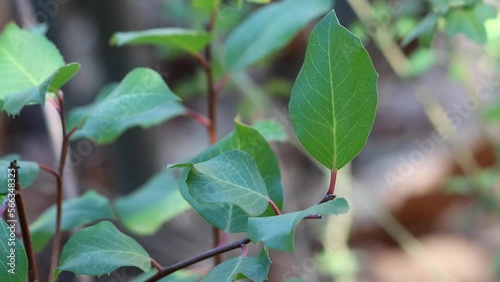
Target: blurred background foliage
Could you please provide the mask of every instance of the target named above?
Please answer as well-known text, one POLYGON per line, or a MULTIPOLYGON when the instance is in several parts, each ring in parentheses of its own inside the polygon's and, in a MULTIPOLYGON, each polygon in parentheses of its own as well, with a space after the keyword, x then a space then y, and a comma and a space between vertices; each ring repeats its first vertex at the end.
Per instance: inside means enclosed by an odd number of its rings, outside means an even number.
MULTIPOLYGON (((340 21, 364 42, 379 74, 379 104, 374 129, 366 148, 349 169, 341 170, 337 193, 350 201, 352 209, 349 214, 323 222, 308 221, 301 224, 296 235, 296 255, 273 253, 270 281, 500 281, 500 72, 500 3, 495 0, 335 0, 335 9, 340 21)), ((202 29, 208 18, 213 0, 148 0, 142 1, 49 0, 31 2, 37 21, 46 22, 47 36, 57 44, 67 61, 79 61, 82 65, 81 71, 64 90, 71 108, 91 103, 103 87, 119 80, 134 67, 149 67, 159 72, 170 87, 190 108, 206 113, 205 77, 194 59, 174 48, 143 46, 112 47, 109 43, 112 34, 119 31, 136 31, 161 27, 183 27, 202 29)), ((101 194, 116 198, 139 188, 165 164, 181 161, 195 155, 208 146, 205 130, 194 122, 183 118, 145 130, 137 128, 127 131, 114 145, 92 146, 89 154, 79 152, 79 141, 72 144, 72 157, 77 165, 71 169, 75 181, 68 183, 75 196, 93 188, 101 194)), ((269 118, 292 133, 287 107, 291 87, 303 61, 307 40, 314 21, 303 30, 283 49, 261 60, 246 71, 233 74, 219 101, 219 135, 223 136, 234 128, 233 118, 238 114, 248 124, 269 118)), ((294 211, 309 206, 323 195, 328 176, 304 153, 296 140, 281 141, 273 144, 280 163, 286 195, 285 211, 294 211)), ((164 225, 155 236, 137 238, 163 264, 173 263, 210 247, 210 227, 190 210, 164 225)), ((19 118, 0 118, 0 156, 14 151, 26 159, 48 163, 55 162, 41 108, 27 106, 19 118)), ((214 47, 217 79, 225 75, 223 55, 226 35, 253 11, 263 8, 267 1, 220 0, 214 47)), ((42 174, 27 194, 31 221, 55 200, 51 177, 42 174)), ((22 1, 0 1, 0 27, 11 21, 23 22, 22 1)), ((98 281, 129 281, 135 270, 123 269, 107 277, 103 277, 98 281)), ((210 261, 189 270, 195 274, 208 271, 210 261)), ((40 269, 48 269, 48 260, 40 269)), ((40 256, 49 256, 47 249, 40 256)))

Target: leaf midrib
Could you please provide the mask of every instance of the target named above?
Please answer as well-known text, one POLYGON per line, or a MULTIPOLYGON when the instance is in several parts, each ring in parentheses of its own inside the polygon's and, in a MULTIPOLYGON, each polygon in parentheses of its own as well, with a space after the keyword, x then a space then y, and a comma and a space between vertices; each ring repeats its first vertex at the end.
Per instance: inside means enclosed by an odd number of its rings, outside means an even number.
POLYGON ((4 48, 0 48, 0 50, 14 65, 18 67, 18 68, 28 79, 33 85, 31 86, 38 86, 39 84, 39 82, 37 82, 36 78, 31 75, 28 71, 21 63, 17 61, 15 57, 11 54, 4 48))

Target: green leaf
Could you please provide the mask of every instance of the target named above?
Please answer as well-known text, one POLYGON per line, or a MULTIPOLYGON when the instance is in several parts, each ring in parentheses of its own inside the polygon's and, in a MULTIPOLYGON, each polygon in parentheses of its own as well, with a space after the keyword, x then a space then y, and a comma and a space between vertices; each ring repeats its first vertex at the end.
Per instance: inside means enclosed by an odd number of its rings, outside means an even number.
MULTIPOLYGON (((256 130, 246 125, 236 122, 236 129, 218 142, 193 159, 193 163, 207 161, 217 156, 223 152, 236 149, 242 150, 252 156, 266 185, 268 195, 281 210, 283 203, 283 190, 278 162, 273 151, 262 135, 256 130)), ((189 194, 186 182, 188 170, 184 170, 179 180, 179 189, 184 197, 203 218, 213 225, 223 230, 227 233, 237 233, 246 231, 248 215, 242 209, 237 206, 229 204, 207 204, 197 201, 189 194)), ((275 214, 272 208, 270 206, 263 215, 273 215, 275 214)))
POLYGON ((453 8, 447 13, 446 18, 445 30, 451 38, 452 37, 462 33, 472 40, 478 43, 484 43, 487 41, 487 37, 484 22, 488 19, 496 17, 496 11, 492 6, 482 3, 478 3, 471 7, 465 7, 453 8))
MULTIPOLYGON (((114 217, 109 205, 109 200, 105 197, 92 190, 90 190, 80 197, 66 200, 63 203, 63 207, 61 227, 61 231, 68 231, 80 226, 86 225, 99 220, 108 219, 113 219, 114 217)), ((52 238, 55 230, 56 206, 53 205, 45 211, 38 218, 30 227, 34 250, 37 252, 41 251, 52 238)))
POLYGON ((19 167, 19 180, 22 188, 24 189, 28 187, 35 181, 37 177, 39 172, 39 168, 37 163, 33 162, 24 161, 20 161, 20 155, 14 154, 4 156, 0 160, 0 194, 8 194, 8 170, 11 161, 16 160, 19 167))
POLYGON ((246 278, 255 282, 261 282, 266 281, 271 262, 269 258, 267 250, 263 249, 258 257, 241 256, 233 258, 222 263, 213 268, 209 273, 201 282, 220 282, 224 281, 227 282, 234 281, 246 278))
POLYGON ((417 38, 420 38, 420 43, 425 46, 429 46, 432 40, 432 38, 436 29, 438 21, 438 16, 435 12, 431 12, 426 15, 422 21, 401 41, 401 46, 407 46, 411 42, 417 38))
POLYGON ((221 0, 192 0, 192 4, 193 8, 198 9, 200 9, 210 11, 213 9, 217 9, 219 7, 220 1, 221 0))
MULTIPOLYGON (((179 270, 157 281, 160 282, 195 282, 199 281, 200 276, 199 274, 191 273, 185 270, 179 270)), ((136 277, 135 277, 131 280, 128 282, 141 282, 145 281, 157 273, 157 270, 154 270, 148 273, 144 273, 136 277)))
POLYGON ((331 170, 341 168, 351 161, 364 147, 374 121, 377 101, 377 75, 369 56, 359 40, 346 29, 340 25, 333 10, 318 23, 311 34, 307 48, 305 61, 293 87, 289 107, 291 119, 298 139, 304 148, 317 160, 331 170))
POLYGON ((80 66, 79 64, 70 64, 66 66, 62 57, 56 47, 43 36, 20 28, 14 24, 8 24, 4 31, 0 37, 0 78, 0 100, 3 100, 1 108, 11 115, 18 114, 25 105, 35 103, 44 105, 46 93, 60 88, 76 74, 80 66))
POLYGON ((0 254, 2 263, 0 263, 0 281, 19 282, 23 282, 27 281, 28 262, 25 250, 20 240, 15 237, 15 227, 19 223, 8 223, 0 219, 0 254), (14 229, 7 229, 13 224, 14 224, 14 229), (11 239, 12 232, 14 233, 14 237, 11 239), (10 253, 13 248, 14 252, 10 253), (10 258, 13 256, 15 257, 14 259, 10 258))
POLYGON ((119 218, 126 228, 132 232, 141 235, 151 235, 156 233, 163 224, 176 216, 189 209, 190 205, 184 200, 177 187, 177 181, 169 171, 162 171, 153 177, 145 184, 129 195, 118 198, 115 202, 115 209, 119 218))
POLYGON ((185 114, 186 110, 179 101, 179 98, 172 93, 159 74, 151 69, 141 68, 137 68, 132 71, 124 78, 122 82, 111 91, 109 87, 105 89, 104 93, 99 95, 98 99, 91 105, 78 108, 69 113, 68 128, 75 126, 80 126, 73 136, 73 139, 88 138, 93 140, 100 144, 110 143, 120 136, 125 130, 137 126, 147 128, 161 123, 174 117, 185 114))
POLYGON ((238 71, 245 68, 273 52, 278 50, 287 45, 294 37, 307 23, 331 9, 332 1, 328 0, 287 0, 267 5, 259 9, 248 18, 231 33, 227 39, 226 54, 226 61, 228 68, 232 71, 238 71))
POLYGON ((284 128, 283 129, 283 125, 273 120, 265 120, 255 123, 252 127, 255 129, 265 138, 267 142, 280 141, 285 142, 283 141, 287 141, 287 135, 284 128))
POLYGON ((269 247, 280 251, 293 252, 294 248, 294 235, 297 224, 304 218, 313 215, 321 214, 322 215, 338 215, 346 213, 349 209, 348 203, 342 198, 337 198, 331 201, 311 207, 303 211, 290 213, 277 216, 254 218, 249 218, 248 223, 248 236, 254 243, 262 242, 269 247))
POLYGON ((211 41, 211 35, 204 31, 200 31, 178 28, 159 28, 157 29, 152 29, 143 31, 131 32, 118 32, 113 35, 110 42, 111 44, 119 46, 128 45, 142 45, 169 46, 173 46, 184 50, 192 54, 197 54, 211 41))
POLYGON ((257 216, 262 214, 266 209, 269 203, 269 199, 264 181, 260 174, 256 163, 250 155, 240 150, 232 150, 220 154, 216 157, 204 162, 192 164, 186 182, 189 193, 193 198, 199 202, 210 204, 228 203, 233 204, 241 208, 247 213, 252 216, 257 216))
POLYGON ((56 270, 54 276, 54 280, 59 275, 61 271, 69 271, 79 275, 99 276, 110 273, 118 268, 126 266, 133 266, 139 268, 145 272, 151 271, 151 259, 145 250, 135 240, 119 231, 111 222, 104 221, 92 226, 81 230, 72 236, 63 248, 59 266, 56 270))

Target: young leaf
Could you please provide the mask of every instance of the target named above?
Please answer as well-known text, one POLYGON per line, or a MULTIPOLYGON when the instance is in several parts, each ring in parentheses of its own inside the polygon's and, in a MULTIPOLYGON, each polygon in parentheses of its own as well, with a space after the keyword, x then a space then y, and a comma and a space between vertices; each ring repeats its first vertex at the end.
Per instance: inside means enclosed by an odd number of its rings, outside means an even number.
POLYGON ((256 123, 252 126, 255 129, 265 138, 267 142, 281 141, 282 142, 287 141, 287 135, 284 128, 283 129, 283 125, 273 120, 264 120, 256 123))
POLYGON ((290 213, 277 216, 254 218, 249 218, 248 223, 248 236, 254 243, 263 242, 267 247, 282 251, 293 252, 294 246, 294 238, 295 228, 300 221, 305 217, 318 214, 327 215, 339 215, 345 213, 349 210, 349 204, 342 198, 337 198, 331 201, 311 207, 303 211, 290 213))
POLYGON ((44 105, 46 93, 62 87, 67 81, 73 77, 80 68, 80 64, 70 64, 66 66, 64 60, 55 46, 43 36, 20 28, 14 24, 8 24, 4 31, 0 37, 0 78, 0 100, 3 100, 1 108, 11 115, 18 114, 25 105, 35 103, 44 105))
POLYGON ((200 31, 177 28, 159 28, 157 29, 152 29, 143 31, 131 32, 118 32, 113 35, 110 41, 114 45, 120 46, 127 45, 145 45, 168 46, 173 46, 184 50, 192 54, 197 54, 211 41, 211 35, 204 31, 200 31))
POLYGON ((74 110, 69 114, 68 127, 79 126, 79 130, 73 135, 73 139, 88 138, 93 140, 100 144, 110 143, 120 136, 124 131, 132 127, 139 126, 146 128, 159 124, 169 119, 186 113, 185 109, 179 101, 179 98, 172 93, 159 74, 151 69, 141 68, 137 68, 129 73, 118 86, 111 91, 107 88, 105 88, 109 91, 102 93, 93 105, 81 107, 74 110))
MULTIPOLYGON (((197 156, 193 161, 194 163, 206 161, 211 159, 226 151, 237 149, 241 150, 252 156, 266 185, 267 191, 269 196, 277 206, 281 209, 283 205, 283 190, 278 162, 273 151, 262 135, 257 130, 236 121, 236 129, 218 142, 197 156)), ((188 170, 184 170, 179 180, 179 189, 182 195, 205 220, 228 233, 246 232, 248 215, 240 207, 230 204, 206 204, 198 201, 193 198, 188 191, 186 183, 188 170)), ((262 216, 275 215, 273 209, 269 206, 262 216)))
POLYGON ((139 268, 145 272, 151 271, 151 259, 147 253, 135 240, 119 231, 111 222, 104 221, 92 226, 81 230, 72 236, 63 248, 59 266, 56 270, 54 276, 55 280, 62 271, 69 271, 79 275, 98 276, 108 274, 121 267, 128 266, 133 266, 139 268))
POLYGON ((15 236, 16 228, 16 223, 13 228, 11 223, 7 223, 0 219, 0 251, 2 263, 0 263, 0 281, 19 282, 23 282, 27 281, 28 262, 25 250, 20 240, 15 236), (14 252, 10 251, 14 248, 14 252))
POLYGON ((239 150, 232 150, 222 153, 214 158, 204 162, 193 164, 188 175, 186 182, 190 195, 199 202, 210 204, 219 203, 228 203, 233 204, 241 208, 250 215, 255 216, 261 215, 266 209, 268 205, 269 199, 264 181, 253 158, 248 154, 239 150))
POLYGON ((37 178, 39 171, 38 163, 25 161, 20 161, 19 155, 13 154, 11 155, 6 155, 0 159, 0 194, 7 194, 8 190, 8 171, 11 161, 17 160, 18 166, 20 167, 18 171, 19 173, 19 179, 22 189, 29 187, 37 178))
POLYGON ((487 19, 495 18, 497 13, 493 7, 487 4, 482 3, 478 3, 470 7, 460 7, 451 9, 446 15, 446 19, 445 30, 450 37, 456 36, 457 34, 462 33, 472 40, 478 43, 485 43, 487 39, 484 23, 487 19))
MULTIPOLYGON (((61 231, 68 231, 80 226, 82 226, 99 220, 115 218, 110 208, 108 199, 94 191, 90 190, 80 197, 66 200, 63 203, 63 207, 61 227, 61 231)), ((54 204, 45 211, 38 218, 30 227, 32 238, 33 247, 36 253, 43 249, 53 236, 55 231, 56 209, 54 204)))
POLYGON ((339 23, 333 10, 318 23, 311 34, 307 48, 305 60, 301 70, 294 84, 289 105, 290 116, 298 139, 304 148, 317 160, 331 170, 341 168, 351 161, 363 148, 370 132, 375 116, 377 100, 377 75, 369 56, 359 40, 339 23))
POLYGON ((238 71, 243 69, 263 58, 273 52, 278 50, 287 45, 300 30, 309 22, 315 18, 327 12, 331 7, 332 2, 329 0, 287 0, 267 5, 254 13, 233 31, 228 37, 226 49, 226 61, 228 68, 232 71, 238 71))
POLYGON ((115 202, 115 210, 120 220, 127 229, 139 235, 150 235, 155 234, 164 223, 190 208, 189 204, 184 200, 177 187, 177 181, 169 171, 162 171, 153 177, 145 184, 129 195, 118 198, 115 202))
POLYGON ((201 282, 219 282, 223 281, 228 282, 243 279, 248 279, 255 282, 261 282, 266 281, 271 262, 269 258, 267 250, 263 249, 258 257, 241 256, 233 258, 222 263, 213 268, 201 282))

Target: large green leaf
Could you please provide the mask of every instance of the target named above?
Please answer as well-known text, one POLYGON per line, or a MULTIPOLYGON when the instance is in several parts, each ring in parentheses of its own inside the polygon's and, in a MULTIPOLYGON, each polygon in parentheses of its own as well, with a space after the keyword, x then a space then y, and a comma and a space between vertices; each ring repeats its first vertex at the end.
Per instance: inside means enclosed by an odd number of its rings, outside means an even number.
POLYGON ((189 167, 190 171, 186 180, 186 184, 190 195, 199 202, 210 204, 228 203, 236 205, 252 216, 260 216, 265 210, 269 203, 269 199, 264 181, 253 158, 248 154, 240 150, 231 150, 220 154, 216 157, 204 162, 193 164, 194 163, 176 165, 173 167, 189 167))
POLYGON ((300 221, 306 217, 319 214, 324 215, 339 215, 345 213, 349 210, 349 204, 342 198, 337 198, 331 201, 311 207, 303 211, 290 213, 277 216, 254 218, 249 218, 248 223, 248 236, 254 243, 262 242, 270 248, 282 251, 293 252, 294 246, 294 238, 295 228, 300 221))
POLYGON ((177 181, 169 171, 162 171, 153 177, 145 184, 129 195, 118 198, 115 202, 115 209, 118 216, 121 221, 128 230, 140 235, 151 235, 156 233, 163 224, 181 213, 189 209, 190 205, 184 200, 177 187, 177 181))
MULTIPOLYGON (((85 225, 99 220, 115 218, 114 217, 110 208, 108 199, 94 191, 90 190, 80 197, 66 200, 63 203, 63 207, 61 227, 61 231, 68 231, 80 226, 85 225)), ((34 249, 37 253, 42 250, 54 235, 56 214, 56 206, 53 205, 45 211, 38 218, 30 227, 34 249)))
POLYGON ((460 33, 462 33, 472 40, 478 43, 485 43, 487 39, 486 31, 484 23, 487 19, 495 18, 497 13, 493 7, 487 4, 482 3, 478 3, 470 7, 468 6, 455 8, 451 9, 446 15, 446 19, 445 30, 450 37, 455 36, 460 33))
POLYGON ((220 264, 213 268, 201 282, 230 282, 246 278, 256 282, 261 282, 267 280, 267 277, 271 262, 268 255, 267 250, 263 249, 258 257, 244 256, 235 257, 220 264))
POLYGON ((149 272, 151 269, 151 260, 147 252, 132 238, 122 233, 111 223, 107 221, 103 221, 93 226, 81 230, 72 236, 63 248, 59 266, 56 270, 54 276, 54 280, 59 275, 61 271, 69 271, 79 275, 99 276, 110 273, 118 268, 126 266, 132 266, 140 268, 143 272, 149 272))
POLYGON ((132 127, 139 126, 146 128, 159 124, 167 120, 180 115, 185 114, 186 110, 179 101, 179 98, 172 93, 159 74, 151 69, 141 68, 137 68, 132 71, 124 78, 122 82, 111 91, 109 87, 98 98, 91 106, 85 106, 74 110, 70 113, 68 121, 68 127, 79 126, 72 139, 88 138, 93 140, 100 144, 110 143, 120 136, 124 131, 132 127))
POLYGON ((0 269, 0 281, 13 282, 23 282, 27 281, 28 262, 24 247, 15 235, 17 223, 7 223, 0 218, 0 254, 1 258, 0 269), (13 224, 14 224, 14 228, 9 230, 9 227, 13 224), (10 237, 13 232, 14 237, 10 237), (11 249, 15 250, 11 254, 11 249))
POLYGON ((276 3, 270 4, 261 8, 247 19, 230 34, 227 41, 226 52, 226 62, 230 71, 237 71, 245 68, 273 52, 278 50, 288 44, 293 38, 308 22, 325 13, 332 7, 332 0, 286 0, 276 3))
POLYGON ((3 100, 2 105, 2 109, 12 115, 18 114, 25 105, 35 103, 44 105, 46 93, 60 88, 76 74, 80 67, 80 64, 70 64, 66 66, 64 60, 55 46, 43 36, 20 28, 14 24, 8 24, 4 31, 0 37, 0 78, 0 100, 3 100))
POLYGON ((38 164, 34 162, 24 161, 20 161, 20 155, 12 154, 4 156, 0 160, 0 194, 4 194, 8 193, 8 171, 11 161, 16 160, 19 167, 20 167, 18 171, 20 184, 23 189, 28 187, 35 181, 37 177, 39 172, 39 168, 38 164))
MULTIPOLYGON (((240 123, 236 121, 236 129, 218 142, 197 156, 193 161, 194 163, 206 161, 213 158, 226 151, 238 149, 250 154, 258 166, 260 174, 265 182, 268 194, 275 204, 281 209, 283 205, 283 190, 278 162, 273 151, 262 135, 255 129, 240 123)), ((246 232, 247 228, 247 223, 248 215, 240 207, 230 204, 207 204, 197 201, 189 194, 186 182, 188 172, 186 169, 182 174, 179 180, 179 188, 183 196, 205 220, 228 233, 246 232)), ((275 213, 271 207, 269 207, 263 215, 274 215, 275 213)))
POLYGON ((297 137, 304 148, 317 160, 331 170, 341 168, 351 161, 364 147, 372 126, 375 116, 377 100, 377 75, 369 56, 359 40, 345 28, 340 25, 333 10, 318 23, 311 34, 307 48, 305 60, 293 87, 289 107, 290 115, 297 137))
POLYGON ((134 32, 118 32, 113 35, 111 39, 111 44, 120 46, 125 45, 145 45, 168 46, 173 46, 184 50, 190 53, 195 54, 199 52, 211 41, 211 35, 204 31, 191 30, 178 28, 159 28, 157 29, 153 29, 134 32))

